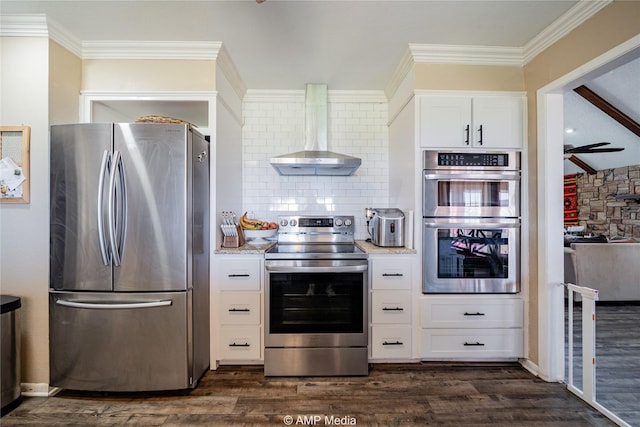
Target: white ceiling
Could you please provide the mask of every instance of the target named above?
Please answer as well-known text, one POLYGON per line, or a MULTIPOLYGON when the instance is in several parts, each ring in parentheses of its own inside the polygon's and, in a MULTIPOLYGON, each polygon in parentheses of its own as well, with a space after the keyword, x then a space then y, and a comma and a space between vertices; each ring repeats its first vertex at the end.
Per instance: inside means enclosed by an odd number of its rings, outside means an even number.
POLYGON ((255 0, 212 1, 142 1, 90 0, 68 1, 2 0, 2 14, 44 13, 80 41, 112 40, 129 41, 217 41, 223 43, 236 65, 247 87, 251 89, 300 89, 310 82, 325 83, 332 89, 384 89, 409 43, 483 46, 522 47, 576 4, 577 0, 449 1, 382 1, 364 0, 354 1, 268 0, 259 4, 255 0))
MULTIPOLYGON (((409 44, 508 47, 523 48, 579 2, 575 0, 509 0, 487 1, 483 0, 409 1, 267 0, 259 5, 255 0, 200 1, 36 0, 2 0, 0 11, 3 15, 41 13, 79 42, 96 41, 208 41, 223 42, 248 89, 302 89, 306 83, 327 83, 330 89, 357 90, 382 90, 387 85, 409 44)), ((565 143, 576 146, 609 140, 613 146, 625 147, 625 151, 612 155, 588 154, 580 156, 597 169, 640 163, 640 139, 591 106, 587 101, 569 91, 565 98, 565 120, 567 127, 576 128, 576 133, 567 136, 565 143)), ((636 120, 640 120, 640 61, 636 60, 585 84, 636 120)), ((578 170, 570 162, 565 161, 567 174, 578 170)))

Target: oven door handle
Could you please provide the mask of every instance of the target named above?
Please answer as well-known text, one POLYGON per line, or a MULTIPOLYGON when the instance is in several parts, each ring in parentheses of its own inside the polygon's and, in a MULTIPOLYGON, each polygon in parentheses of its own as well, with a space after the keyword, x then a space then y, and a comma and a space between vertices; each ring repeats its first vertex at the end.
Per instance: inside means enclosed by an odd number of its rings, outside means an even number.
POLYGON ((319 273, 336 272, 340 273, 349 272, 361 272, 366 271, 368 267, 366 263, 362 265, 336 266, 302 266, 266 266, 266 271, 292 273, 319 273))
POLYGON ((443 222, 424 221, 424 226, 427 228, 471 228, 475 229, 496 228, 512 228, 516 229, 520 228, 520 222, 443 222))
POLYGON ((492 173, 477 173, 462 171, 459 173, 444 174, 440 173, 432 173, 424 172, 424 179, 429 180, 476 181, 497 181, 520 180, 520 172, 516 171, 507 171, 492 173))

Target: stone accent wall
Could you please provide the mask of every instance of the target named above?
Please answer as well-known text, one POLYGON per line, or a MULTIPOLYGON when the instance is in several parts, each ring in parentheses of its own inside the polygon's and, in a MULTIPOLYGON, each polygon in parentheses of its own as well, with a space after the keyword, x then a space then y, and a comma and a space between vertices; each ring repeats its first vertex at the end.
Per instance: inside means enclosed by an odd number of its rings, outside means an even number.
POLYGON ((608 238, 619 237, 631 237, 640 238, 640 165, 598 171, 594 176, 583 173, 577 175, 578 218, 579 224, 585 226, 585 234, 602 235, 608 238))

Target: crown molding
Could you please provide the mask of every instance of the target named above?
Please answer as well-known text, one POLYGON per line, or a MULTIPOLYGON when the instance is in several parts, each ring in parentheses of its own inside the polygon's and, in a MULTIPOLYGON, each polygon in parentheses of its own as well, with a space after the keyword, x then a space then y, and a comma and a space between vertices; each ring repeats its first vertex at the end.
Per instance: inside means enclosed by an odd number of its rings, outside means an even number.
POLYGON ((543 51, 566 35, 612 2, 614 0, 580 0, 576 5, 571 8, 527 43, 523 47, 524 56, 523 61, 525 65, 532 60, 543 51))
POLYGON ((433 63, 462 64, 494 65, 523 66, 523 51, 520 47, 474 46, 452 45, 442 45, 420 44, 410 43, 409 48, 415 63, 433 63))
POLYGON ((216 61, 217 65, 228 80, 230 84, 238 96, 240 100, 242 100, 247 91, 246 85, 242 79, 240 74, 226 48, 221 44, 216 61))
POLYGON ((71 52, 78 57, 82 58, 82 44, 80 40, 70 33, 55 21, 49 18, 47 18, 49 36, 52 40, 56 42, 71 52))
POLYGON ((189 60, 216 60, 222 46, 222 42, 192 41, 82 41, 82 59, 166 59, 189 60))
POLYGON ((47 24, 47 19, 45 14, 15 14, 11 15, 0 15, 0 37, 47 37, 49 36, 47 24))

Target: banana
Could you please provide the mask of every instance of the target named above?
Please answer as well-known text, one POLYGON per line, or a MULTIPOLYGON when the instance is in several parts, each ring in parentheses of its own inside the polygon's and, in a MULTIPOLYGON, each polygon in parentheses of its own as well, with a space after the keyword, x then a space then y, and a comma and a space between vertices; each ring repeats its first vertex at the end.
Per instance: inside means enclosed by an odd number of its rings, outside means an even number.
POLYGON ((262 225, 263 221, 250 219, 245 215, 247 215, 246 211, 240 218, 240 225, 245 229, 256 229, 254 228, 259 227, 262 225))

